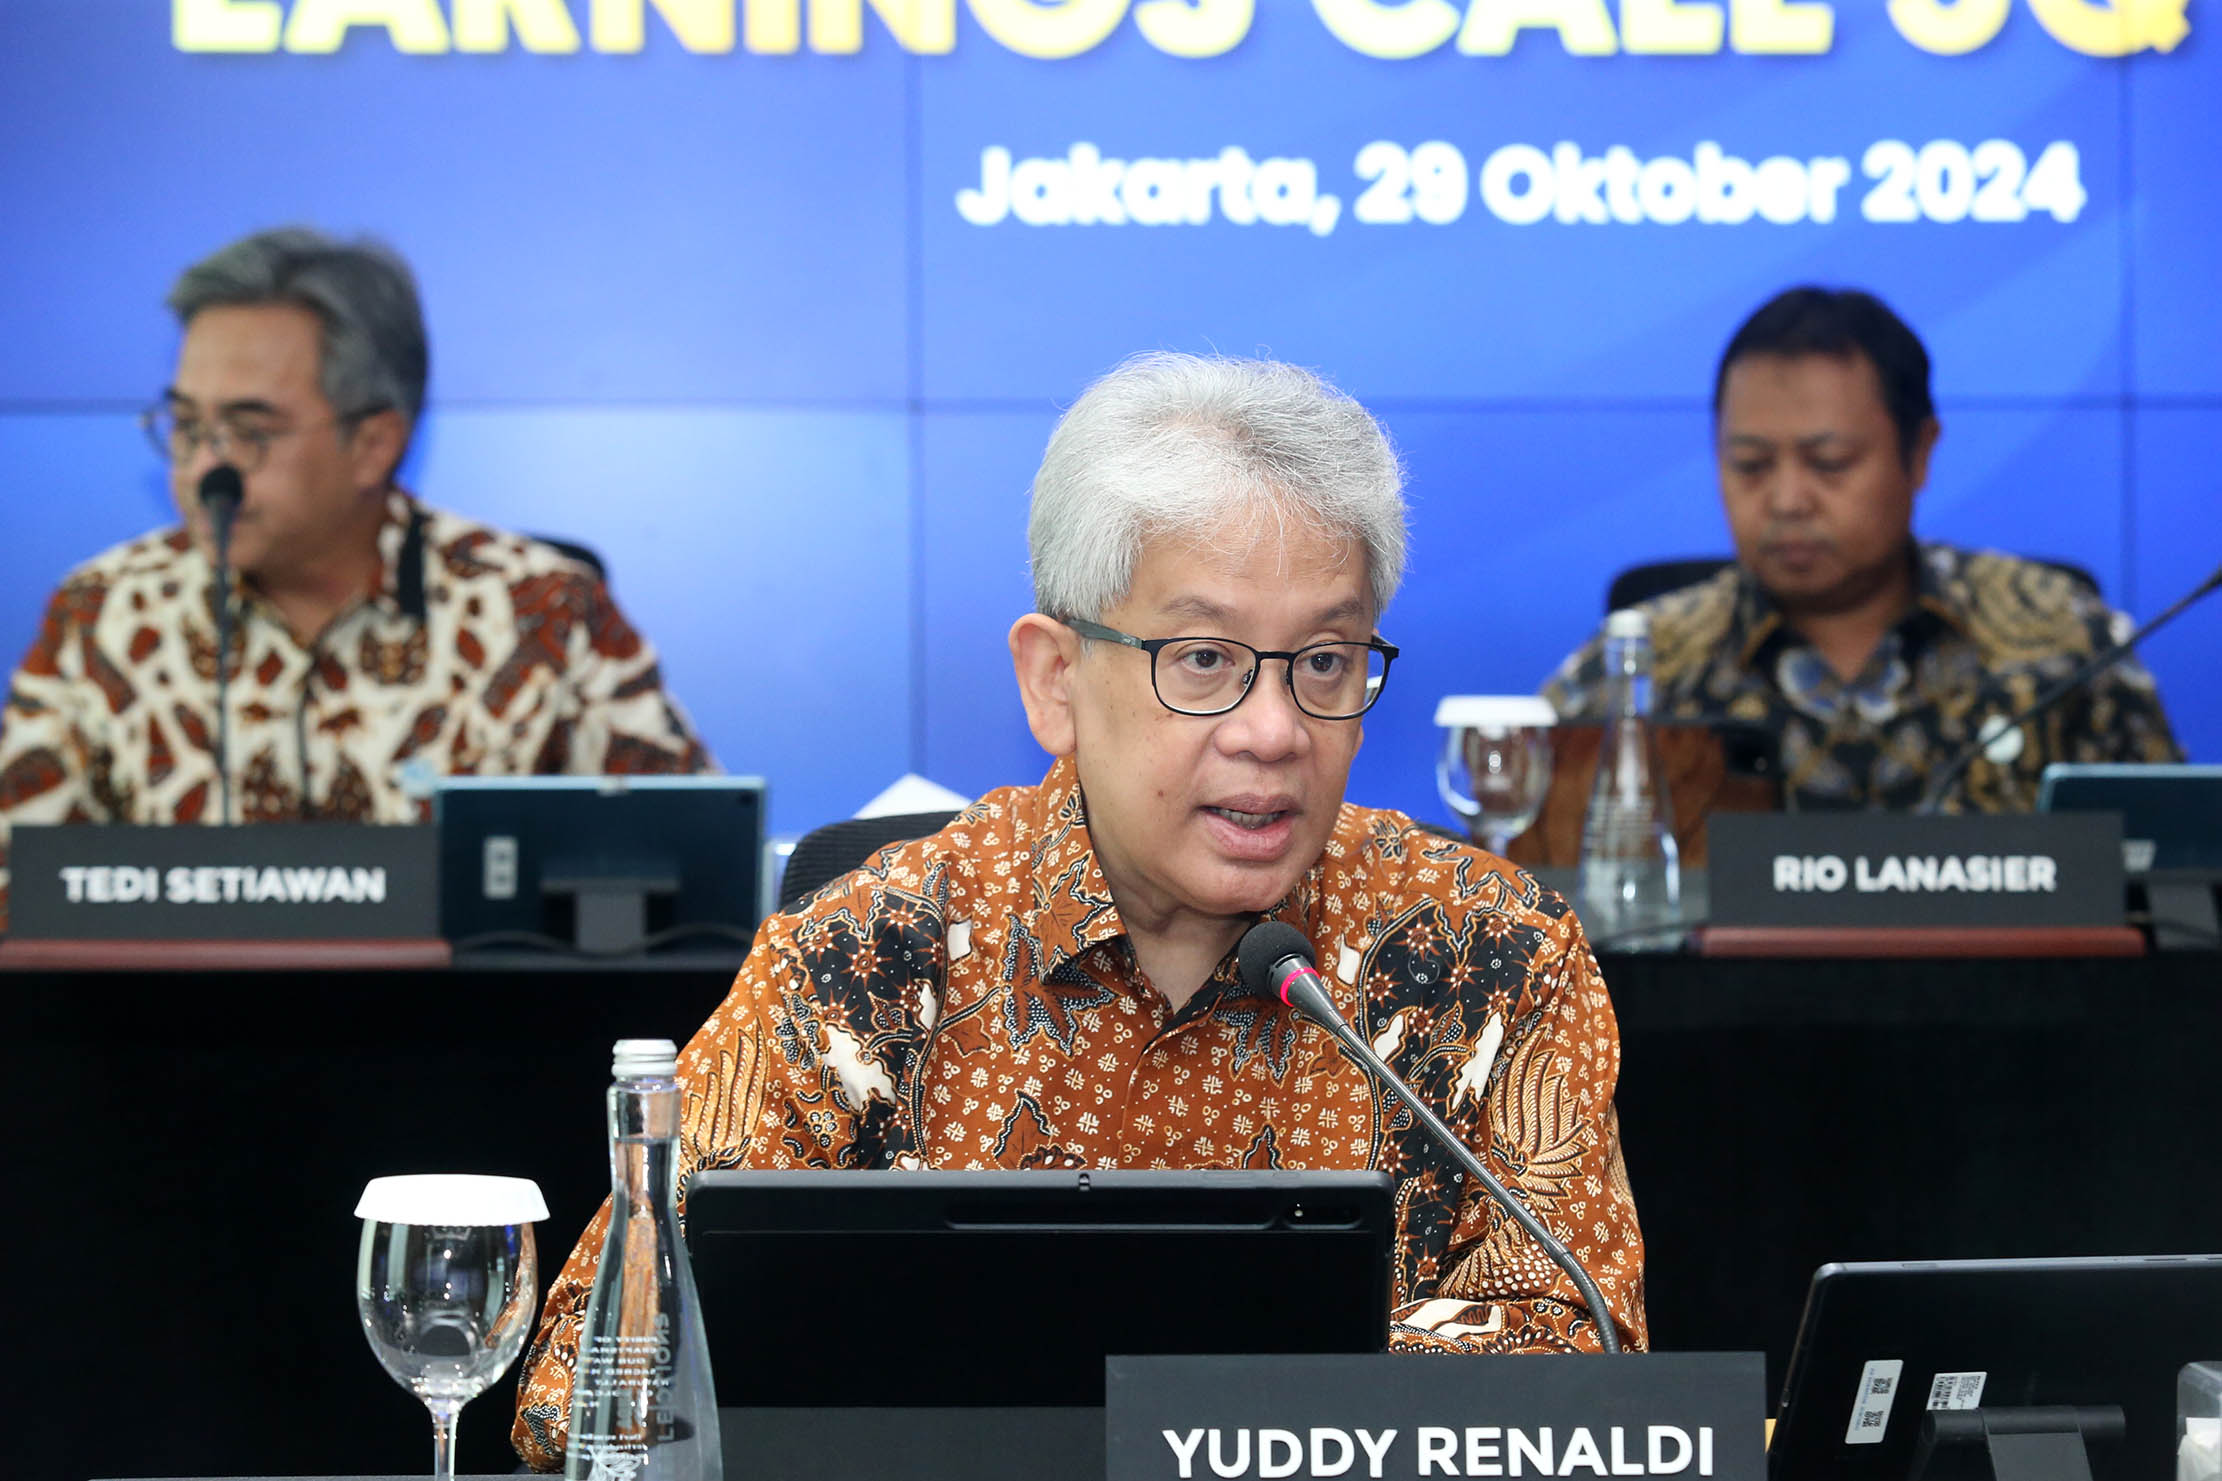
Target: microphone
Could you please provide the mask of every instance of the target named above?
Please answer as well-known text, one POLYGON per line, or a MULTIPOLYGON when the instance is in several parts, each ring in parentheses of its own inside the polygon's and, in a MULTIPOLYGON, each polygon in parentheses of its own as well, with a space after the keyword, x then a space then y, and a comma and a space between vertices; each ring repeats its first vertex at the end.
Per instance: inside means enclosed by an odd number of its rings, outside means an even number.
POLYGON ((232 524, 243 498, 243 479, 238 469, 230 464, 218 463, 203 475, 198 487, 198 500, 210 516, 220 567, 227 558, 232 524))
POLYGON ((1997 739, 2045 711, 2135 649, 2146 638, 2222 585, 2222 566, 2218 568, 2187 594, 2122 641, 2098 652, 2002 724, 1986 724, 1976 738, 1954 754, 1949 763, 1932 778, 1915 811, 1923 815, 1936 813, 1950 788, 1997 739))
POLYGON ((1300 931, 1282 922, 1262 921, 1248 930, 1238 946, 1238 968, 1247 990, 1275 997, 1332 1035, 1357 1062, 1404 1103, 1424 1129, 1460 1164, 1571 1279, 1588 1308, 1606 1354, 1621 1352, 1614 1321, 1595 1282, 1561 1242, 1493 1176, 1458 1135, 1415 1092, 1399 1078, 1340 1014, 1316 970, 1313 948, 1300 931))
POLYGON ((220 822, 231 822, 231 781, 228 760, 228 664, 232 623, 229 548, 233 524, 243 497, 243 479, 237 467, 221 462, 208 470, 198 485, 198 497, 209 518, 215 551, 215 574, 217 713, 215 756, 219 785, 220 822))

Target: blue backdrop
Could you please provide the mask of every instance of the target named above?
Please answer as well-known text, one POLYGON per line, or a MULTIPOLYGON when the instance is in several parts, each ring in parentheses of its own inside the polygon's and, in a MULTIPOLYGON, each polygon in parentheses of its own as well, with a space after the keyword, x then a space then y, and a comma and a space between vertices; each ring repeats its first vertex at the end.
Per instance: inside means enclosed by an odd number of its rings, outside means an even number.
MULTIPOLYGON (((1993 37, 1956 56, 1925 49, 1890 17, 1934 4, 1791 7, 1832 21, 1820 51, 1752 55, 1704 33, 1727 5, 1563 0, 1498 56, 1446 42, 1397 61, 1352 45, 1446 15, 1480 28, 1507 0, 1266 0, 1216 56, 1170 56, 1143 24, 1238 14, 1234 0, 787 0, 0 0, 0 263, 0 456, 14 483, 0 543, 0 650, 21 652, 45 595, 68 566, 165 518, 160 479, 130 417, 166 380, 176 341, 159 299, 182 264, 248 229, 297 221, 390 239, 419 269, 434 335, 433 407, 406 476, 432 502, 497 523, 593 543, 724 766, 772 779, 774 829, 792 833, 852 809, 905 769, 971 792, 1042 771, 1010 685, 1003 632, 1026 603, 1025 487, 1057 408, 1123 354, 1155 346, 1271 354, 1316 366, 1381 412, 1410 465, 1415 543, 1411 582, 1383 626, 1407 654, 1362 750, 1352 795, 1434 816, 1431 711, 1440 693, 1531 689, 1595 625, 1608 575, 1636 559, 1724 550, 1705 411, 1714 355, 1743 313, 1794 280, 1862 283, 1889 297, 1931 343, 1946 431, 1917 520, 1924 535, 2081 560, 2129 611, 2148 616, 2222 557, 2208 450, 2222 441, 2221 64, 2202 9, 2160 0, 2016 0, 1993 37), (1094 17, 1102 38, 1058 60, 1018 49, 1094 17), (1661 15, 1696 30, 1694 55, 1645 54, 1661 15), (644 46, 618 53, 594 22, 641 15, 644 46)), ((2150 655, 2193 756, 2222 760, 2222 607, 2186 618, 2150 655)))

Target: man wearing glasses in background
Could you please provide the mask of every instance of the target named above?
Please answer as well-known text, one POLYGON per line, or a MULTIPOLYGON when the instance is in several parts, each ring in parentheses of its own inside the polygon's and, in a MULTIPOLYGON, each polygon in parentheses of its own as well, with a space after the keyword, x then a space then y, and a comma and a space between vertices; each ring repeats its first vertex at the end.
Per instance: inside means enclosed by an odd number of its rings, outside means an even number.
MULTIPOLYGON (((1537 1246, 1477 1191, 1326 1034, 1242 986, 1234 947, 1261 917, 1289 922, 1312 943, 1338 1006, 1591 1270, 1627 1347, 1644 1344, 1641 1245, 1611 1107, 1619 1051, 1613 1011, 1579 926, 1563 901, 1502 861, 1388 813, 1343 804, 1347 773, 1396 651, 1375 628, 1403 573, 1402 477, 1385 436, 1363 408, 1303 370, 1270 363, 1155 355, 1133 360, 1090 388, 1057 425, 1035 480, 1029 532, 1037 609, 1014 624, 1009 645, 1032 733, 1056 759, 1040 785, 992 791, 933 837, 898 845, 765 925, 727 998, 682 1052, 682 1185, 699 1168, 1295 1168, 1388 1170, 1400 1179, 1393 1344, 1472 1352, 1599 1350, 1596 1320, 1537 1246)), ((561 1466, 578 1338, 609 1211, 605 1203, 553 1285, 521 1381, 514 1444, 536 1469, 561 1466)), ((834 1304, 865 1282, 895 1306, 924 1271, 826 1272, 834 1304)), ((1167 1270, 1168 1301, 1210 1302, 1167 1270)), ((1025 1270, 983 1299, 1024 1301, 1025 1270)), ((859 1362, 889 1362, 888 1351, 864 1342, 859 1362)))
POLYGON ((419 821, 436 773, 699 772, 712 762, 662 687, 655 652, 626 622, 597 575, 554 549, 427 508, 393 482, 422 410, 430 356, 409 268, 388 249, 292 228, 249 236, 186 270, 168 297, 183 331, 174 382, 141 419, 169 471, 183 525, 111 549, 67 575, 12 683, 0 724, 0 926, 5 924, 5 828, 15 822, 419 821), (244 479, 221 585, 201 480, 221 463, 244 479), (217 724, 217 602, 232 607, 226 726, 217 724))

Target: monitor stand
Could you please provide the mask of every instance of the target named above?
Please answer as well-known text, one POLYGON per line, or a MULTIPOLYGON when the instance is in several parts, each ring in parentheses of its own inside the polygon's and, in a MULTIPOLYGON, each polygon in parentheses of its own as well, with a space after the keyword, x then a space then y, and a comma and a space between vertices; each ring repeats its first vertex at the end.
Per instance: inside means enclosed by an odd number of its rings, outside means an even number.
POLYGON ((2093 1442, 2120 1442, 2127 1428, 2123 1411, 2119 1406, 2056 1406, 2027 1408, 1985 1408, 1927 1413, 1909 1473, 1909 1481, 2093 1481, 2087 1446, 2093 1442))
POLYGON ((639 952, 645 945, 648 901, 653 897, 675 895, 681 885, 676 877, 660 875, 565 875, 546 875, 541 883, 543 896, 570 896, 574 901, 573 945, 582 953, 598 956, 613 956, 639 952))
POLYGON ((2214 951, 2222 941, 2222 910, 2218 910, 2218 890, 2222 890, 2222 871, 2184 869, 2149 871, 2143 880, 2156 950, 2214 951))
POLYGON ((720 1408, 719 1420, 726 1475, 756 1481, 1099 1481, 1104 1474, 1104 1411, 1097 1407, 973 1407, 720 1408))

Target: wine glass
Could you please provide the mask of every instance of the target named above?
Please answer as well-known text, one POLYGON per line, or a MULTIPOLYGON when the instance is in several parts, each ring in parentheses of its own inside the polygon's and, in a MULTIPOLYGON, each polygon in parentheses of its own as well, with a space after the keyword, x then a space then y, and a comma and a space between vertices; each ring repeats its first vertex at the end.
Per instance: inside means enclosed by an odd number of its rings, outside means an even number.
POLYGON ((537 1265, 532 1222, 548 1217, 541 1191, 528 1179, 465 1175, 414 1175, 371 1179, 355 1211, 363 1221, 356 1275, 356 1300, 362 1324, 376 1357, 394 1379, 428 1405, 434 1428, 434 1476, 444 1481, 454 1478, 453 1445, 457 1412, 505 1371, 523 1347, 537 1307, 537 1265))
POLYGON ((1475 839, 1502 856, 1511 839, 1531 827, 1541 812, 1549 790, 1552 768, 1551 732, 1557 718, 1549 702, 1537 696, 1466 696, 1443 697, 1434 720, 1447 733, 1437 766, 1438 793, 1475 839))

